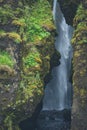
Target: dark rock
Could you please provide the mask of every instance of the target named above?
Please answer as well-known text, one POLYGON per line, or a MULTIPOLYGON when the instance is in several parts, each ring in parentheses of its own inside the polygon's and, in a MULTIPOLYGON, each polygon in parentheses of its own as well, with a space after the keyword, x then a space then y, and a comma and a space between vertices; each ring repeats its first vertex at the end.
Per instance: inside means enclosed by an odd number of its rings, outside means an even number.
POLYGON ((79 0, 69 1, 71 0, 58 0, 58 1, 60 4, 61 9, 63 13, 67 23, 70 25, 73 25, 73 19, 75 16, 77 8, 80 2, 79 0))
POLYGON ((19 127, 20 125, 21 130, 35 130, 36 126, 36 121, 39 114, 42 108, 42 102, 40 102, 37 106, 31 118, 28 118, 20 122, 19 127))
POLYGON ((62 111, 41 111, 41 112, 38 118, 37 123, 37 130, 70 130, 70 124, 71 118, 70 120, 71 114, 70 110, 64 110, 62 111))

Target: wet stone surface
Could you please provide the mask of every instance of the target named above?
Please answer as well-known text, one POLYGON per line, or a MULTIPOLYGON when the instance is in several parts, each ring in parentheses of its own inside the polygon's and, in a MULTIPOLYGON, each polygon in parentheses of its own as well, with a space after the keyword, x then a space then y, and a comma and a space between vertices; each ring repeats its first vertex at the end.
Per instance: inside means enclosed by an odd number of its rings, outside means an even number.
POLYGON ((37 129, 35 130, 70 130, 71 122, 71 112, 68 110, 64 110, 62 111, 41 111, 41 112, 38 118, 37 123, 37 129))

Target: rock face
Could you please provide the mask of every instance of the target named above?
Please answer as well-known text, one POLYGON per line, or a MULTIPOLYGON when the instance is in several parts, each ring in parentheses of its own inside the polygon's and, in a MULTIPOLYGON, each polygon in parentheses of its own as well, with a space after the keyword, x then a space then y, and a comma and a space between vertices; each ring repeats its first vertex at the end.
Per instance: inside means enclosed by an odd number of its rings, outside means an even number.
POLYGON ((74 19, 74 24, 75 30, 72 41, 73 46, 74 50, 73 61, 73 80, 74 94, 73 99, 72 116, 72 128, 70 129, 75 130, 86 130, 87 128, 87 122, 86 124, 87 116, 87 35, 86 37, 87 29, 87 2, 85 1, 83 1, 82 4, 79 5, 76 15, 74 19))
POLYGON ((51 70, 53 66, 57 65, 55 61, 52 64, 53 57, 57 59, 59 59, 59 55, 56 51, 54 45, 56 31, 55 33, 55 26, 53 25, 51 7, 50 3, 48 1, 44 1, 42 0, 41 2, 29 0, 30 1, 24 0, 18 0, 20 1, 14 0, 1 0, 0 3, 1 7, 0 8, 0 29, 1 27, 0 34, 0 130, 19 130, 19 123, 23 120, 29 117, 31 117, 35 110, 35 109, 42 99, 44 91, 44 80, 45 78, 45 83, 47 83, 46 75, 49 75, 50 71, 51 70), (48 13, 47 15, 45 12, 46 10, 48 13), (43 1, 43 7, 41 6, 43 1), (39 16, 38 14, 39 11, 39 16))
MULTIPOLYGON (((51 8, 52 0, 45 1, 45 0, 40 1, 36 0, 0 0, 0 130, 19 130, 19 123, 25 119, 32 116, 37 106, 40 102, 43 96, 44 90, 44 85, 49 82, 52 77, 50 76, 50 72, 53 66, 59 65, 55 62, 56 58, 58 60, 60 56, 55 50, 54 46, 55 28, 53 24, 51 8)), ((68 24, 73 24, 75 29, 72 41, 73 49, 74 47, 73 64, 73 79, 72 79, 74 91, 72 111, 72 123, 71 130, 87 130, 87 122, 86 124, 87 116, 87 62, 87 36, 86 38, 87 32, 87 0, 82 0, 81 2, 78 0, 59 0, 61 7, 65 17, 68 24), (72 21, 74 17, 74 22, 72 21), (78 6, 78 11, 77 9, 78 6)))
POLYGON ((80 2, 80 0, 72 0, 74 1, 70 0, 58 0, 58 1, 60 4, 61 9, 63 13, 66 20, 67 24, 72 25, 73 25, 73 19, 75 16, 77 8, 80 2))
POLYGON ((37 129, 40 130, 70 130, 70 122, 71 118, 70 120, 71 115, 71 111, 69 110, 58 111, 54 110, 55 111, 42 111, 39 115, 37 122, 37 129))

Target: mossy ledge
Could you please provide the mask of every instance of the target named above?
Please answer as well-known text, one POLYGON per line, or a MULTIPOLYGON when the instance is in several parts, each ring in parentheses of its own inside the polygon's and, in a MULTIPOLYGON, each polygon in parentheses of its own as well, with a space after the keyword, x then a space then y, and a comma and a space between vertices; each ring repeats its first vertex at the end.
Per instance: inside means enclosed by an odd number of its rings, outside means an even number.
POLYGON ((14 0, 0 0, 0 18, 1 16, 0 23, 0 29, 1 27, 0 34, 0 81, 0 130, 20 130, 19 125, 20 122, 29 117, 31 117, 35 110, 35 109, 40 102, 43 96, 44 90, 44 80, 47 74, 49 74, 50 70, 52 66, 57 65, 54 61, 53 65, 51 62, 51 58, 53 58, 56 53, 56 58, 60 59, 59 58, 59 54, 54 52, 56 51, 54 45, 56 31, 53 23, 51 3, 49 1, 45 0, 35 0, 37 1, 31 0, 18 0, 20 1, 14 0), (1 55, 4 54, 3 56, 1 55), (5 61, 7 60, 8 62, 5 61))

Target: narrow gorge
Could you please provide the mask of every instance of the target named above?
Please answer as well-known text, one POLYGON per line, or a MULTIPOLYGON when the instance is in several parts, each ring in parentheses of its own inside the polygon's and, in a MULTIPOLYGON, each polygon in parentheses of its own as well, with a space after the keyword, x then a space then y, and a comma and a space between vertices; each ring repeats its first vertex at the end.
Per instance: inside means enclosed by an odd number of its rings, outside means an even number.
POLYGON ((87 0, 0 0, 0 130, 87 130, 87 66, 87 0))
POLYGON ((62 13, 58 2, 56 1, 58 0, 54 0, 53 5, 53 14, 54 22, 56 27, 57 33, 58 34, 55 39, 55 48, 59 51, 61 56, 60 60, 60 64, 56 67, 53 68, 52 73, 52 77, 53 77, 51 81, 45 86, 45 92, 43 102, 43 106, 42 110, 40 114, 39 121, 40 123, 39 130, 59 130, 61 129, 66 130, 70 128, 70 120, 71 122, 70 116, 71 116, 70 114, 72 102, 72 93, 73 95, 71 80, 71 62, 73 54, 73 50, 71 44, 71 40, 73 32, 73 27, 72 27, 66 23, 66 21, 62 13), (42 119, 42 123, 41 121, 42 119))

